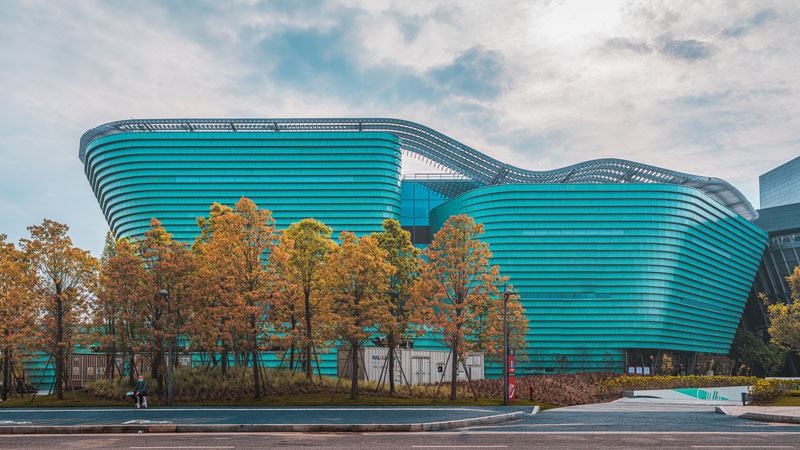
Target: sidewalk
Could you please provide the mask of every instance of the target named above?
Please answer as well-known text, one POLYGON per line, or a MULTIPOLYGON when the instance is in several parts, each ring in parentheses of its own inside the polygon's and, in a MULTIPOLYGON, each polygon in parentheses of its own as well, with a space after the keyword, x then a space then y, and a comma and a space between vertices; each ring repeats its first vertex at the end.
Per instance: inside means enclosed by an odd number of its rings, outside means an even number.
POLYGON ((774 407, 752 406, 720 406, 715 409, 717 413, 729 415, 746 419, 761 421, 800 424, 800 407, 774 407))
POLYGON ((502 423, 521 419, 539 412, 539 407, 442 407, 155 407, 147 409, 121 408, 12 408, 0 410, 0 434, 57 434, 151 432, 171 433, 190 432, 408 432, 441 430, 502 423))

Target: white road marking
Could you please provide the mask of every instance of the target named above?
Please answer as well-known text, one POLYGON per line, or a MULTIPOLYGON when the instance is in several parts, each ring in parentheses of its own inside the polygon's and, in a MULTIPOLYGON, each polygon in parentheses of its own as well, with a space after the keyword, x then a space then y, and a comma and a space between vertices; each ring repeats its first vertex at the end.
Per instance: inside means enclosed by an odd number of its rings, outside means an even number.
POLYGON ((4 421, 0 421, 0 425, 24 425, 31 424, 31 421, 27 421, 3 420, 4 421))
MULTIPOLYGON (((528 432, 506 431, 447 431, 423 432, 417 433, 430 438, 435 438, 456 435, 496 435, 500 436, 509 434, 548 435, 664 435, 685 435, 756 436, 768 437, 773 436, 800 436, 798 432, 776 431, 763 432, 757 431, 703 431, 681 432, 649 431, 632 432, 628 431, 586 431, 582 432, 568 431, 554 431, 546 432, 542 431, 528 432)), ((332 438, 346 438, 349 433, 314 433, 292 432, 222 432, 214 435, 231 436, 252 436, 256 435, 271 436, 285 436, 292 437, 303 436, 307 438, 325 439, 332 438)), ((88 433, 81 436, 131 438, 131 433, 88 433)), ((409 432, 364 432, 360 435, 387 436, 409 436, 409 432)), ((0 435, 0 441, 26 438, 39 439, 43 435, 0 435)), ((208 438, 208 433, 192 432, 186 432, 179 435, 186 437, 194 436, 198 437, 203 436, 208 438)), ((174 438, 176 433, 147 433, 148 437, 159 436, 174 438)), ((74 434, 53 433, 46 436, 55 437, 74 437, 74 434)))
MULTIPOLYGON (((531 435, 643 435, 725 435, 734 436, 738 435, 747 436, 770 436, 787 435, 800 436, 800 433, 787 431, 771 431, 767 432, 755 431, 567 431, 563 430, 547 431, 515 431, 511 430, 493 431, 474 431, 466 427, 463 431, 446 431, 426 432, 426 436, 438 436, 471 434, 500 435, 510 434, 531 435)), ((363 435, 407 435, 407 432, 364 432, 363 435)))
POLYGON ((162 446, 156 447, 129 447, 129 449, 223 449, 236 448, 233 446, 172 446, 168 447, 162 446))

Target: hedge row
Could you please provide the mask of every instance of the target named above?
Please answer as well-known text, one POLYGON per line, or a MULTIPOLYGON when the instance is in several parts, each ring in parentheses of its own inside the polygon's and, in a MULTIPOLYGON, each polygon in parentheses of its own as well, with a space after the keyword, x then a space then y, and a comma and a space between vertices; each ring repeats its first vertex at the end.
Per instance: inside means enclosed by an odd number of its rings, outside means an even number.
POLYGON ((759 378, 754 377, 734 376, 735 377, 721 376, 663 376, 639 377, 621 376, 623 377, 611 378, 597 383, 609 392, 618 392, 628 390, 647 390, 670 389, 714 387, 737 386, 748 386, 755 385, 759 378))
POLYGON ((750 389, 750 393, 753 397, 753 403, 758 404, 766 404, 770 403, 780 396, 796 390, 800 390, 800 379, 759 379, 757 382, 752 384, 750 389))

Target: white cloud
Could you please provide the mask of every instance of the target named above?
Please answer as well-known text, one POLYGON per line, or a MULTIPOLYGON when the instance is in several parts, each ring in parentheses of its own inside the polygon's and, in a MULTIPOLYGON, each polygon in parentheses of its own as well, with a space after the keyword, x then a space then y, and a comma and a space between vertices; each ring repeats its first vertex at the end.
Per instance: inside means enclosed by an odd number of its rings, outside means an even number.
MULTIPOLYGON (((306 8, 300 3, 241 3, 232 8, 214 3, 125 2, 0 3, 0 153, 7 176, 1 181, 3 210, 16 212, 0 216, 0 232, 19 239, 26 226, 47 217, 71 223, 75 242, 98 251, 102 246, 105 225, 76 156, 79 136, 88 128, 112 120, 134 117, 245 116, 259 117, 388 116, 420 122, 500 159, 528 169, 544 170, 599 157, 617 157, 729 180, 757 204, 757 176, 800 153, 800 17, 800 8, 792 1, 727 2, 667 1, 594 2, 566 1, 449 2, 367 1, 326 3, 306 8), (341 85, 370 81, 375 89, 362 88, 352 92, 316 90, 272 77, 278 59, 263 42, 289 30, 339 32, 347 76, 357 77, 341 85), (429 76, 476 47, 495 56, 502 69, 499 94, 480 97, 459 91, 436 90, 429 76), (366 79, 373 74, 402 74, 393 79, 366 79)), ((333 81, 344 73, 316 73, 333 81)))

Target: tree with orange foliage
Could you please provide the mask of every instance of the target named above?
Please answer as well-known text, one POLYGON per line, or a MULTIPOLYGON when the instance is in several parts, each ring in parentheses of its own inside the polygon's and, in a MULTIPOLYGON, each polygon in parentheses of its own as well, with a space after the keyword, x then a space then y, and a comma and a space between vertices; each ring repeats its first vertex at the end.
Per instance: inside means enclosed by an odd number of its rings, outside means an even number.
POLYGON ((121 311, 114 295, 110 295, 106 287, 108 280, 108 275, 107 265, 110 259, 116 255, 116 243, 112 234, 109 230, 106 234, 106 240, 100 260, 100 277, 95 293, 95 302, 93 303, 91 331, 93 341, 97 343, 106 356, 105 377, 114 377, 114 360, 119 346, 118 323, 121 311))
POLYGON ((229 353, 235 339, 235 325, 232 315, 233 311, 232 296, 227 295, 224 279, 228 276, 222 265, 226 263, 225 256, 216 251, 220 246, 211 242, 216 222, 220 222, 222 216, 233 213, 233 209, 215 202, 210 208, 210 216, 197 218, 197 224, 201 231, 191 246, 197 260, 197 272, 194 278, 194 297, 191 305, 193 320, 188 331, 193 347, 209 353, 216 366, 216 353, 220 355, 220 367, 223 378, 228 373, 229 353))
POLYGON ((97 281, 98 262, 89 253, 74 246, 67 233, 69 229, 66 225, 45 219, 41 225, 28 227, 31 238, 21 240, 22 248, 31 264, 37 284, 37 300, 40 321, 38 328, 42 334, 40 342, 43 350, 52 355, 55 363, 55 392, 58 399, 64 399, 62 386, 66 376, 66 356, 79 342, 81 332, 86 329, 88 318, 85 312, 90 299, 90 294, 97 281))
POLYGON ((307 380, 311 381, 313 373, 313 362, 317 355, 317 351, 326 346, 322 328, 316 326, 317 317, 324 315, 329 306, 330 300, 321 286, 321 280, 325 269, 324 260, 335 244, 330 238, 332 230, 321 222, 311 217, 293 224, 283 232, 278 251, 284 253, 285 257, 276 268, 279 272, 279 278, 285 282, 285 290, 273 299, 276 317, 284 317, 290 321, 287 335, 298 340, 290 342, 290 360, 293 364, 293 351, 297 346, 302 352, 302 367, 306 374, 307 380))
MULTIPOLYGON (((151 357, 151 376, 157 383, 157 394, 163 394, 163 369, 165 353, 165 345, 176 338, 183 330, 186 321, 190 319, 186 314, 189 310, 192 286, 192 277, 195 263, 193 255, 187 244, 173 240, 157 219, 151 219, 150 227, 143 236, 135 240, 135 249, 144 269, 142 273, 142 287, 133 309, 134 320, 143 320, 147 334, 143 336, 143 341, 135 344, 140 349, 146 349, 151 357), (161 295, 161 290, 166 290, 169 295, 161 295)), ((176 361, 170 361, 174 366, 176 361)))
POLYGON ((0 233, 0 350, 2 354, 2 366, 3 376, 2 401, 8 400, 9 389, 12 384, 11 367, 24 346, 29 340, 34 331, 34 310, 33 297, 35 282, 31 268, 23 252, 16 249, 13 243, 6 242, 6 235, 0 233))
POLYGON ((358 395, 359 352, 365 341, 375 334, 379 325, 391 319, 390 305, 386 300, 386 294, 389 284, 389 278, 396 271, 386 260, 386 253, 379 247, 378 240, 371 236, 355 237, 351 232, 341 232, 341 244, 335 247, 325 258, 326 268, 322 280, 322 284, 330 297, 330 308, 322 321, 329 329, 331 340, 347 343, 350 348, 351 362, 351 399, 356 399, 358 395))
POLYGON ((385 294, 385 300, 389 305, 390 315, 380 323, 379 328, 382 335, 386 337, 389 387, 390 385, 390 394, 395 395, 395 371, 396 349, 403 341, 420 334, 421 330, 421 321, 415 308, 409 308, 406 304, 415 280, 418 275, 420 251, 412 244, 410 233, 402 229, 400 223, 394 219, 385 219, 382 225, 383 232, 372 234, 378 241, 378 245, 386 254, 387 261, 396 269, 390 279, 388 290, 385 294))
MULTIPOLYGON (((479 310, 476 315, 475 333, 476 337, 473 348, 484 353, 486 360, 502 365, 504 353, 503 344, 503 335, 504 329, 502 292, 499 292, 500 298, 479 310)), ((524 313, 524 309, 518 295, 515 293, 510 295, 506 307, 508 334, 508 344, 510 349, 518 349, 527 347, 528 323, 524 313)), ((516 360, 518 364, 527 360, 527 353, 516 353, 516 360)))
POLYGON ((140 302, 149 292, 146 285, 147 273, 143 263, 135 247, 130 241, 122 239, 115 242, 107 243, 107 247, 113 246, 113 250, 104 251, 104 255, 93 313, 94 320, 92 328, 95 332, 95 340, 107 352, 106 377, 113 377, 116 370, 123 370, 115 367, 117 351, 128 364, 128 381, 132 386, 134 381, 135 354, 146 343, 149 332, 145 326, 140 309, 140 302))
MULTIPOLYGON (((488 244, 479 240, 484 225, 475 223, 473 219, 465 215, 451 216, 435 235, 433 240, 424 253, 427 259, 420 267, 421 279, 414 290, 415 306, 425 312, 431 333, 439 338, 451 351, 451 401, 457 398, 456 386, 459 362, 463 364, 463 355, 469 351, 484 351, 494 355, 502 345, 502 319, 503 299, 497 287, 509 279, 500 275, 498 267, 490 265, 489 261, 492 256, 488 244)), ((510 302, 513 320, 524 321, 520 306, 515 302, 510 302)))
POLYGON ((261 396, 260 352, 266 344, 267 338, 266 315, 271 296, 270 281, 273 276, 268 260, 278 241, 271 212, 257 207, 255 203, 242 197, 231 212, 211 216, 209 223, 213 231, 205 241, 198 243, 197 251, 200 256, 199 278, 206 278, 212 283, 216 283, 218 287, 205 286, 213 297, 219 299, 228 311, 221 311, 217 308, 197 312, 200 317, 224 313, 228 319, 219 336, 211 335, 211 339, 226 338, 230 333, 241 335, 249 355, 245 359, 251 358, 254 374, 254 394, 257 399, 261 396))
POLYGON ((281 358, 281 366, 285 361, 288 367, 293 373, 300 359, 295 356, 301 348, 304 334, 302 325, 303 317, 304 293, 297 284, 297 274, 290 262, 294 241, 286 239, 282 236, 270 256, 270 263, 275 275, 270 282, 271 299, 268 312, 269 325, 272 332, 270 339, 273 348, 279 349, 278 354, 281 358))

